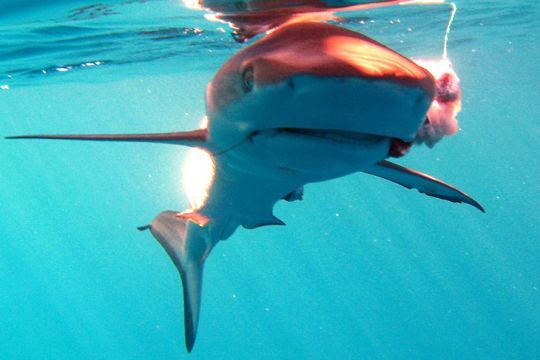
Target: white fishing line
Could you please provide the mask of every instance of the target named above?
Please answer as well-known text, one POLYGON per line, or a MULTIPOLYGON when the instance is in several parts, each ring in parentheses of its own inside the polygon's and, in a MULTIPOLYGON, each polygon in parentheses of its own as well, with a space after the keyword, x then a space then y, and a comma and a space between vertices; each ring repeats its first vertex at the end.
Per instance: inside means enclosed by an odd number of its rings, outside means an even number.
POLYGON ((455 15, 457 11, 457 7, 455 3, 451 2, 453 3, 448 4, 451 6, 452 10, 450 18, 445 32, 444 43, 443 55, 443 59, 447 59, 448 57, 448 50, 447 52, 448 45, 448 41, 449 35, 453 21, 454 21, 455 15))

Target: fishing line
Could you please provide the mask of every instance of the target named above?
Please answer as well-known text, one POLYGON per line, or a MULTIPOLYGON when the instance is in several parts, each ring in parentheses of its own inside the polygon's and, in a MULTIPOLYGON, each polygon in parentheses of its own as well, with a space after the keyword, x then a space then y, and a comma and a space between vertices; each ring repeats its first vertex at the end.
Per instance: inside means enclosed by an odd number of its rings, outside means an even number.
POLYGON ((457 7, 455 3, 451 2, 453 3, 448 4, 451 6, 452 10, 450 18, 446 28, 444 40, 443 59, 448 59, 448 50, 447 52, 448 45, 448 41, 449 35, 454 18, 457 11, 457 7))
MULTIPOLYGON (((447 52, 449 35, 457 10, 457 5, 453 2, 448 3, 452 10, 446 29, 444 38, 443 51, 443 60, 448 60, 448 50, 447 52)), ((447 4, 445 0, 413 0, 411 1, 398 4, 400 5, 422 5, 447 4)))

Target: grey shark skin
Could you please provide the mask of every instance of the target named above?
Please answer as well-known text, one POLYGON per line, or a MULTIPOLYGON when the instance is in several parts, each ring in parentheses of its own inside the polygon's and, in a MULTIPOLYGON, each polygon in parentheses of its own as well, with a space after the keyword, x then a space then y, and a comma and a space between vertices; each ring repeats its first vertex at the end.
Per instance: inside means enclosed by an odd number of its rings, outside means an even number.
POLYGON ((208 128, 193 131, 158 134, 99 135, 33 135, 10 137, 20 139, 49 139, 158 142, 199 148, 207 151, 212 157, 214 173, 206 201, 199 207, 185 212, 167 211, 161 213, 149 225, 138 229, 148 229, 164 248, 180 273, 184 291, 185 337, 187 350, 192 351, 196 335, 200 309, 202 277, 204 261, 217 242, 229 238, 239 226, 249 229, 267 225, 284 225, 273 214, 273 205, 281 199, 294 200, 302 198, 302 189, 305 184, 327 180, 360 171, 387 179, 408 188, 414 188, 428 195, 456 202, 466 203, 484 211, 477 202, 459 190, 432 177, 387 161, 393 140, 412 142, 423 122, 435 92, 435 81, 429 72, 403 56, 360 34, 331 25, 319 23, 301 23, 284 26, 242 50, 225 63, 208 86, 206 96, 208 128))

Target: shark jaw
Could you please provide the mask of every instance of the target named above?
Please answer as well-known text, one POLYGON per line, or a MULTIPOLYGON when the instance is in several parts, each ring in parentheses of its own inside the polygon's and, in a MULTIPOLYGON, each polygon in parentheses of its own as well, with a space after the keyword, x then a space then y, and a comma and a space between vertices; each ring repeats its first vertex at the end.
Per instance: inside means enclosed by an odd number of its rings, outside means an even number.
POLYGON ((375 135, 367 134, 351 131, 342 130, 324 129, 294 128, 280 128, 273 130, 266 130, 275 132, 278 134, 282 134, 286 136, 293 136, 314 138, 315 140, 328 141, 341 144, 362 145, 370 144, 376 142, 378 142, 385 137, 375 135))
POLYGON ((223 154, 243 163, 257 163, 261 171, 268 174, 280 174, 285 173, 288 178, 300 184, 320 181, 356 172, 365 166, 369 166, 388 156, 391 141, 388 137, 343 130, 329 129, 295 128, 276 128, 256 131, 252 132, 243 144, 235 148, 233 152, 223 154))
POLYGON ((247 163, 266 164, 265 170, 285 169, 303 173, 301 182, 319 181, 352 173, 390 157, 393 139, 398 139, 404 143, 412 141, 424 121, 426 111, 432 98, 419 87, 410 86, 404 87, 388 81, 345 77, 327 77, 299 74, 285 79, 279 83, 255 86, 251 92, 215 112, 209 112, 209 142, 222 153, 236 152, 230 156, 244 158, 247 163))

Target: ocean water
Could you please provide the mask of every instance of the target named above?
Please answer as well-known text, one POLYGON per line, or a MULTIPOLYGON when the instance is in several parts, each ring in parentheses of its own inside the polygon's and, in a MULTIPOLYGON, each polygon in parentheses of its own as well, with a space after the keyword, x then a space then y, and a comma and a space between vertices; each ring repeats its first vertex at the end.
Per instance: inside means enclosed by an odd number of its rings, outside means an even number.
MULTIPOLYGON (((186 148, 162 145, 0 140, 0 359, 540 359, 540 162, 538 154, 540 127, 540 3, 536 1, 458 1, 459 10, 450 36, 449 54, 462 81, 464 100, 459 133, 430 149, 418 146, 398 162, 447 181, 475 197, 486 209, 485 214, 469 206, 441 201, 361 173, 323 183, 307 185, 303 202, 278 203, 274 211, 288 226, 239 231, 216 247, 206 262, 201 316, 196 347, 190 355, 185 352, 181 284, 172 262, 149 233, 135 231, 164 209, 185 210, 189 205, 181 186, 186 148)), ((0 6, 0 136, 31 133, 97 133, 162 132, 194 129, 204 115, 204 88, 221 64, 244 45, 235 43, 225 25, 203 19, 204 12, 185 9, 179 1, 69 1, 3 0, 0 6)), ((397 7, 345 14, 340 25, 358 30, 412 57, 440 57, 449 6, 397 7)))

